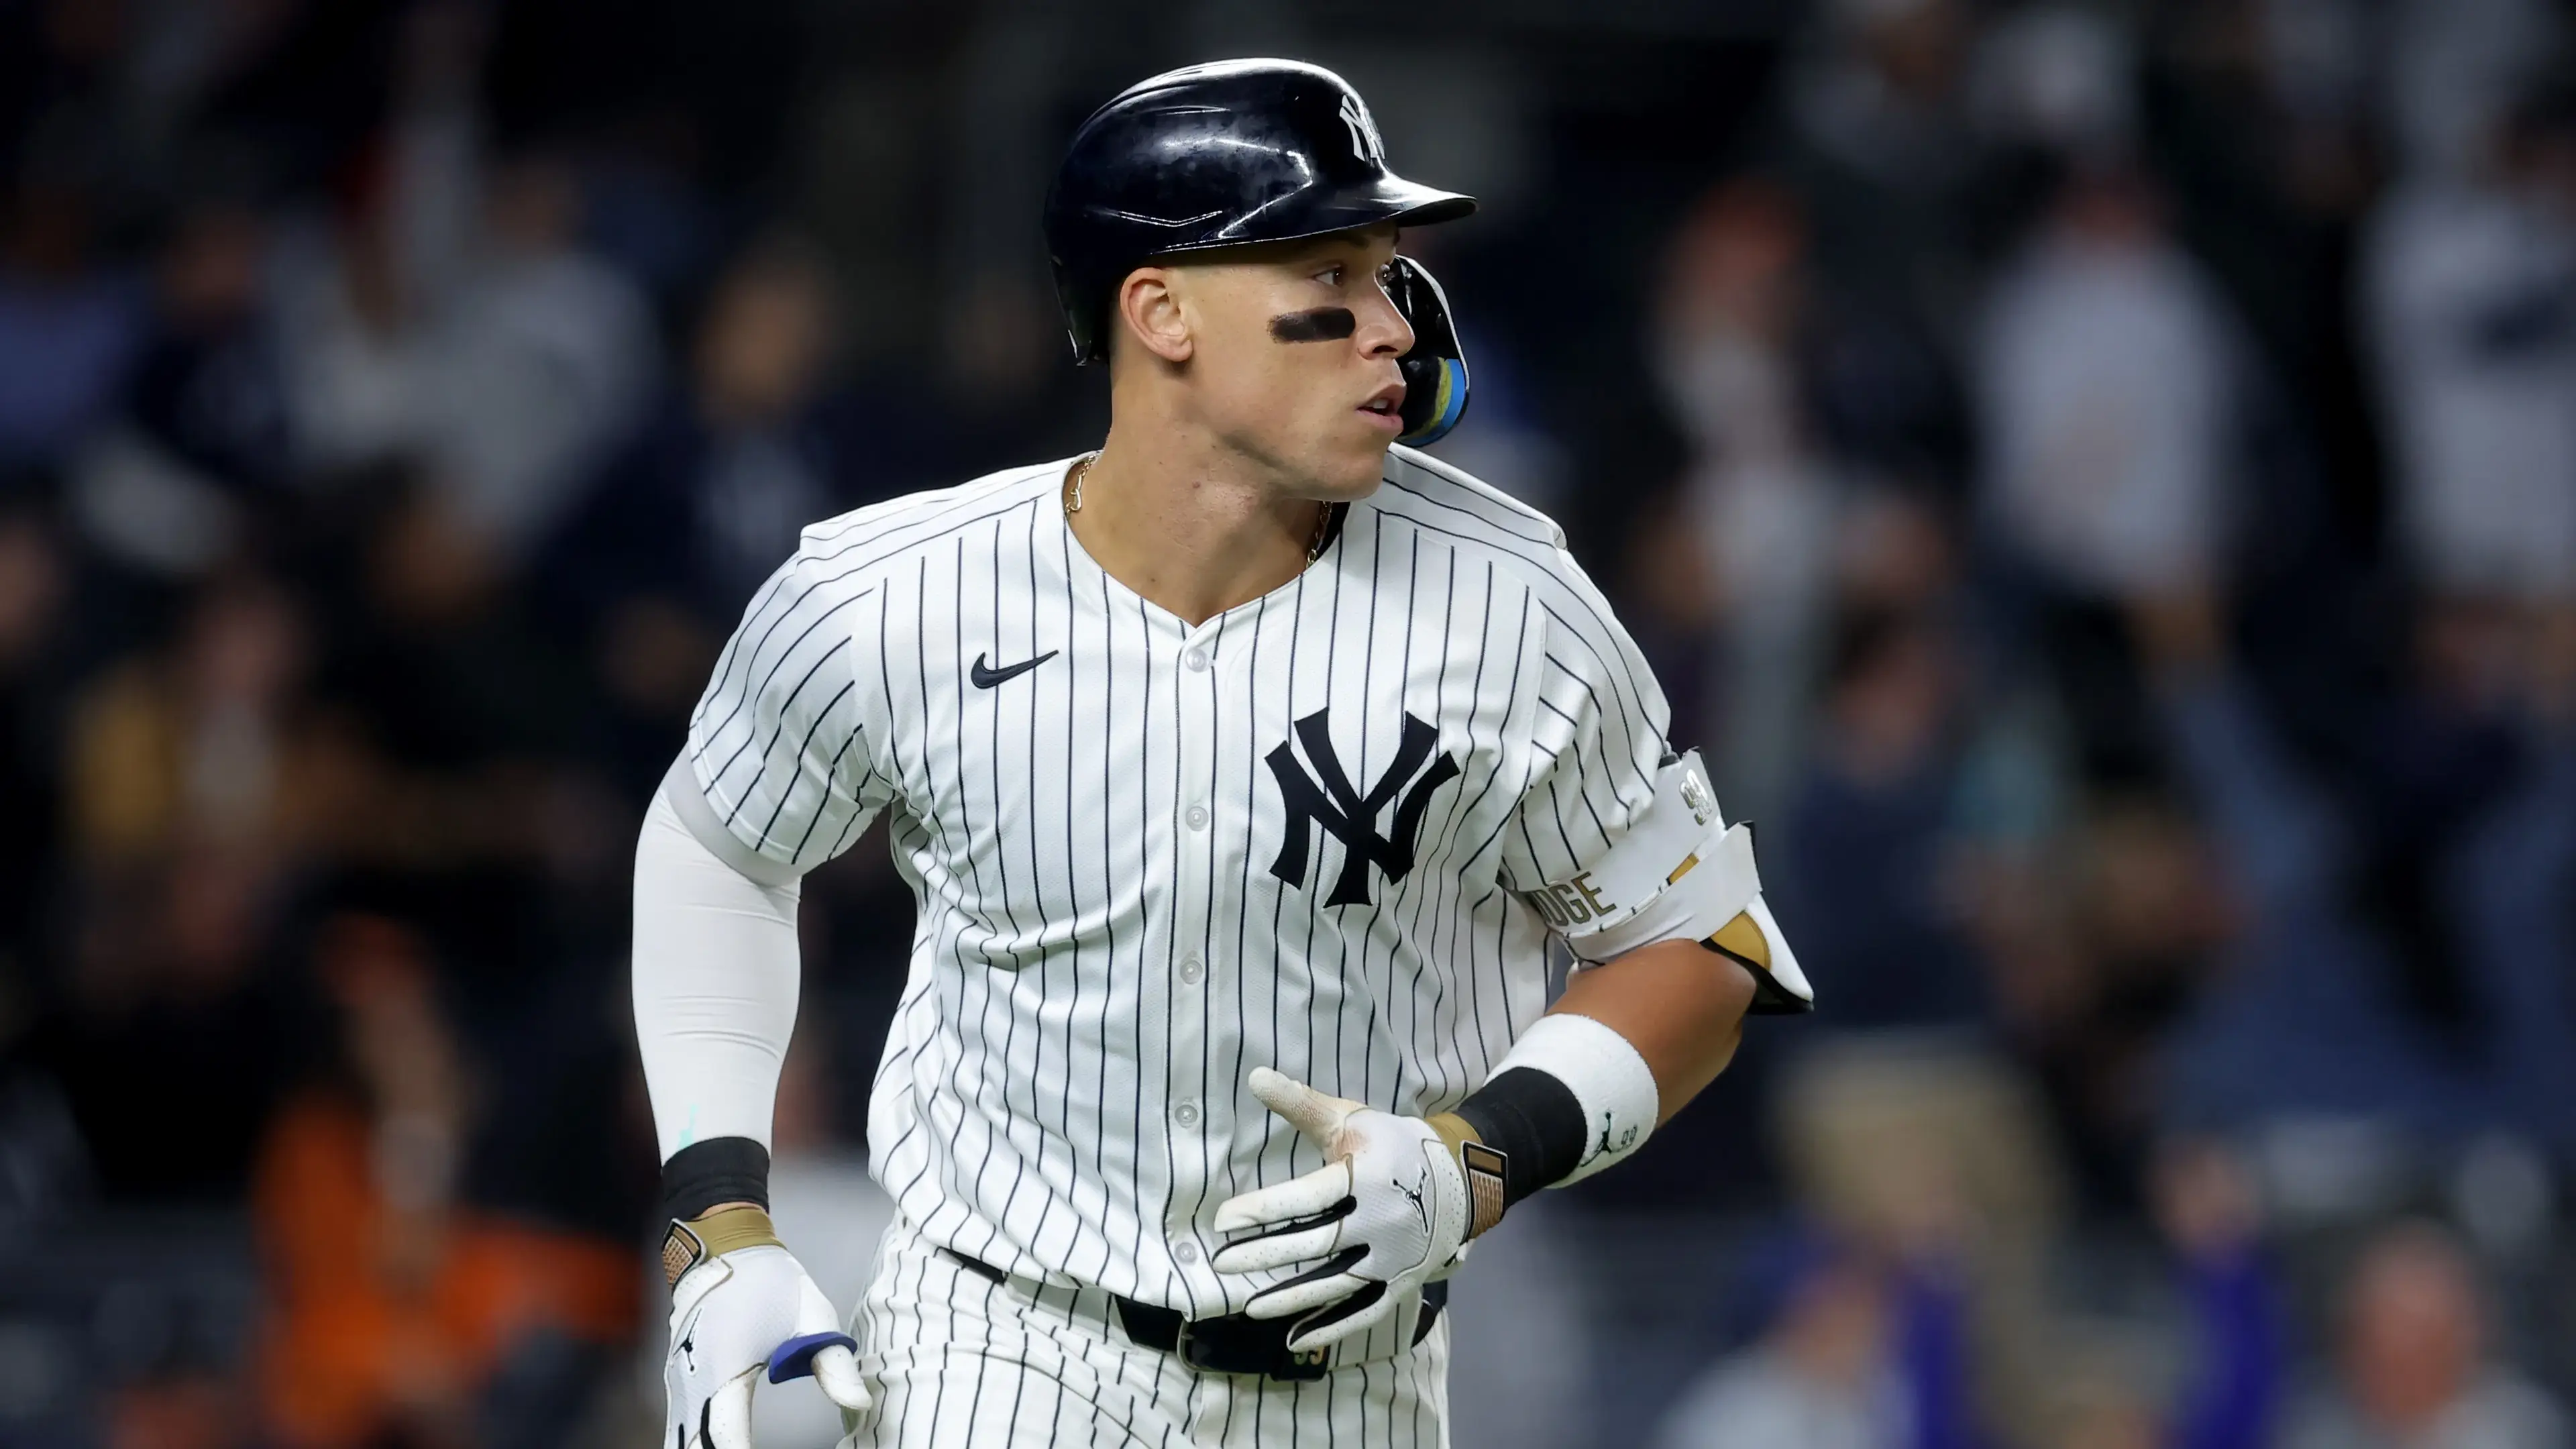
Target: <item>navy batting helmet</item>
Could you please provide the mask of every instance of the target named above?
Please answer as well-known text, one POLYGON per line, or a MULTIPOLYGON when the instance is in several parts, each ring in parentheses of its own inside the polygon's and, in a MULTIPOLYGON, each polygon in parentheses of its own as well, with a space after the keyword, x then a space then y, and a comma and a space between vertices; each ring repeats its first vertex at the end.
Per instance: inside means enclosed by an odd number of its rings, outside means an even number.
POLYGON ((1144 80, 1103 105, 1078 129, 1047 199, 1043 226, 1077 362, 1105 360, 1108 307, 1126 274, 1149 260, 1246 244, 1301 239, 1387 222, 1421 225, 1457 219, 1475 210, 1473 198, 1412 183, 1388 169, 1374 121, 1356 91, 1328 69, 1289 59, 1244 59, 1187 67, 1144 80))

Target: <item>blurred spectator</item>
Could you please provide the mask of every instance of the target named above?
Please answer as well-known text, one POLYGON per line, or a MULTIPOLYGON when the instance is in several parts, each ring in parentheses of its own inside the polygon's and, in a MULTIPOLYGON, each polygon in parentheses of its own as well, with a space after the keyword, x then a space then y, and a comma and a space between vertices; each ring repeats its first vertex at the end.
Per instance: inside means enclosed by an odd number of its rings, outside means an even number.
POLYGON ((1764 815, 1793 765, 1805 720, 1831 583, 1833 537, 1845 485, 1810 422, 1798 350, 1803 313, 1806 227, 1797 204, 1773 185, 1739 180, 1710 193, 1675 242, 1659 339, 1662 382, 1696 456, 1687 487, 1690 512, 1704 543, 1700 568, 1714 579, 1716 666, 1699 687, 1711 693, 1709 758, 1721 793, 1737 815, 1764 815))
POLYGON ((292 599, 261 579, 245 576, 218 581, 200 594, 169 657, 138 654, 114 663, 80 692, 66 767, 75 837, 90 869, 112 872, 192 843, 221 847, 251 858, 286 858, 332 828, 345 781, 306 696, 312 641, 292 599))
POLYGON ((1974 38, 1971 13, 1955 0, 1834 0, 1817 29, 1816 50, 1786 78, 1782 122, 1770 149, 1772 163, 1811 212, 1819 272, 1878 328, 1905 337, 1939 357, 1955 357, 1973 300, 1994 204, 1992 157, 1980 147, 1967 111, 1966 60, 1974 38))
POLYGON ((432 454, 442 479, 456 491, 459 515, 513 557, 551 530, 575 488, 645 400, 658 354, 648 311, 632 284, 579 245, 581 199, 576 178, 563 158, 532 152, 499 169, 485 195, 480 250, 471 255, 442 332, 432 454))
POLYGON ((2483 1046, 2496 1086, 2499 1124, 2550 1146, 2561 1163, 2576 1162, 2576 1057, 2565 1045, 2576 1033, 2576 999, 2571 999, 2570 962, 2576 962, 2576 924, 2565 909, 2570 883, 2576 881, 2576 737, 2570 737, 2567 655, 2572 638, 2563 620, 2534 664, 2527 730, 2533 759, 2516 782, 2487 801, 2488 809, 2459 825, 2455 848, 2429 869, 2440 901, 2457 927, 2471 1008, 2484 1031, 2483 1046))
POLYGON ((2272 1277, 2260 1241, 2261 1216, 2252 1174, 2228 1147, 2206 1140, 2167 1143, 2153 1167, 2156 1221, 2177 1263, 2189 1306, 2193 1366, 2169 1417, 2163 1440, 2179 1449, 2260 1449, 2272 1442, 2288 1346, 2272 1277))
POLYGON ((591 616, 640 593, 669 597, 707 629, 728 630, 755 589, 794 549, 802 527, 840 510, 858 466, 828 384, 835 346, 835 295, 818 256, 781 237, 746 251, 716 283, 697 330, 685 384, 652 408, 586 487, 564 533, 552 543, 547 583, 591 616))
POLYGON ((277 256, 279 341, 298 470, 313 475, 340 475, 427 452, 432 435, 428 414, 435 394, 430 310, 432 302, 405 268, 394 202, 380 166, 352 178, 327 225, 300 226, 285 238, 277 256))
POLYGON ((114 663, 81 688, 71 710, 63 775, 76 946, 37 1054, 63 1086, 106 1192, 115 1197, 222 1199, 240 1190, 258 1123, 299 1060, 297 1005, 276 967, 298 857, 326 833, 336 805, 335 771, 304 698, 305 638, 289 599, 261 581, 242 577, 208 589, 167 655, 141 654, 114 663))
POLYGON ((1781 1270, 1770 1322, 1752 1347, 1717 1364, 1692 1385, 1666 1417, 1654 1441, 1659 1449, 1914 1449, 1961 1442, 1929 1431, 1919 1421, 1916 1387, 1908 1384, 1904 1349, 1905 1289, 1887 1273, 1848 1251, 1808 1249, 1781 1270))
POLYGON ((418 935, 391 919, 344 913, 329 920, 317 940, 317 969, 340 1018, 331 1071, 312 1080, 277 1118, 263 1147, 254 1198, 270 1285, 270 1314, 261 1339, 265 1410, 282 1443, 296 1446, 561 1443, 608 1363, 601 1351, 634 1331, 641 1287, 627 1246, 484 1217, 457 1199, 467 1138, 483 1105, 418 935))
POLYGON ((2387 47, 2390 125, 2402 147, 2405 170, 2418 175, 2456 174, 2479 168, 2482 149, 2517 92, 2565 61, 2565 49, 2576 37, 2565 9, 2542 0, 2403 0, 2391 9, 2387 47))
POLYGON ((2134 177, 2088 176, 2071 179, 2038 237, 1998 278, 1980 356, 1981 396, 1990 451, 1990 503, 2009 541, 2063 589, 2092 599, 2204 581, 2214 570, 2224 517, 2231 354, 2224 315, 2192 264, 2163 239, 2153 203, 2134 177))
POLYGON ((1839 1031, 1894 1027, 1979 1029, 1988 1022, 1984 973, 1962 926, 1954 813, 1959 795, 1954 710, 1960 665, 1945 628, 1928 618, 1865 609, 1842 622, 1834 646, 1820 739, 1809 772, 1793 796, 1770 864, 1778 882, 1772 893, 1783 920, 1797 922, 1800 957, 1839 985, 1832 1027, 1839 1031))
POLYGON ((2556 916, 2572 864, 2565 787, 2563 686, 2552 682, 2526 631, 2488 610, 2435 604, 2418 621, 2407 691, 2381 711, 2366 761, 2367 786, 2348 807, 2293 753, 2221 650, 2206 601, 2143 606, 2140 631, 2158 662, 2163 707, 2181 765, 2242 905, 2219 984, 2177 1037, 2166 1110, 2200 1123, 2318 1115, 2355 1117, 2407 1130, 2420 1143, 2438 1143, 2474 1122, 2495 1123, 2564 1143, 2564 1054, 2539 1042, 2563 1039, 2571 1018, 2562 983, 2570 944, 2556 916))
POLYGON ((2148 1152, 2169 1096, 2165 1046, 2211 975, 2213 954, 2232 924, 2224 881, 2192 820, 2165 798, 2125 793, 2101 798, 2048 841, 2049 859, 1981 858, 1976 889, 1979 931, 1999 961, 1998 984, 2014 1047, 2047 1096, 2063 1150, 2086 1198, 2096 1210, 2126 1215, 2138 1208, 2148 1152))
POLYGON ((2186 588, 2215 576, 2228 517, 2232 376, 2238 364, 2225 315, 2195 267, 2165 239, 2154 202, 2135 176, 2078 172, 2067 181, 2036 237, 1997 279, 1978 352, 1979 396, 1988 451, 1984 504, 2004 547, 2035 575, 2038 642, 2086 751, 2089 773, 2138 773, 2139 692, 2115 625, 2099 613, 2105 603, 2134 592, 2186 588))
POLYGON ((2383 1231, 2364 1248, 2349 1277, 2341 1314, 2335 1383, 2312 1390, 2293 1412, 2280 1441, 2286 1449, 2554 1449, 2567 1443, 2568 1427, 2563 1410, 2535 1386, 2491 1355, 2487 1317, 2472 1264, 2448 1235, 2428 1226, 2409 1223, 2383 1231))
POLYGON ((280 918, 288 902, 270 860, 206 842, 139 867, 94 877, 83 888, 70 967, 33 1033, 29 1059, 59 1082, 100 1194, 115 1203, 208 1206, 238 1201, 268 1112, 305 1057, 302 1002, 278 968, 280 918))
POLYGON ((1775 1095, 1775 1129, 1798 1199, 1830 1232, 1910 1264, 1928 1287, 1957 1297, 1958 1329, 1934 1337, 1940 1363, 1915 1375, 1921 1401, 1945 1406, 1925 1420, 1945 1445, 1975 1426, 2011 1443, 2039 1442, 2053 1358, 2044 1269, 2048 1246, 2064 1221, 2065 1189, 2037 1095, 2017 1072, 1977 1045, 1936 1034, 1857 1033, 1816 1044, 1797 1055, 1775 1095))
POLYGON ((92 200, 64 179, 38 173, 21 180, 13 194, 0 198, 0 470, 62 460, 109 410, 142 339, 142 291, 119 269, 106 264, 95 251, 92 200))
POLYGON ((2100 13, 2068 5, 2036 5, 1997 16, 1986 29, 1972 67, 1971 96, 1983 131, 1998 141, 2064 160, 2099 160, 2134 153, 2139 127, 2133 32, 2100 13))
POLYGON ((60 830, 58 763, 59 613, 66 585, 58 538, 39 519, 26 513, 0 513, 0 982, 26 983, 37 974, 41 919, 53 894, 59 868, 60 830))
POLYGON ((2482 162, 2458 174, 2419 174, 2389 197, 2374 218, 2362 306, 2395 446, 2398 514, 2409 562, 2436 592, 2558 604, 2576 601, 2576 89, 2535 94, 2501 118, 2482 162))
POLYGON ((452 496, 413 477, 381 482, 382 505, 348 560, 359 576, 341 582, 350 597, 327 620, 322 686, 362 745, 368 769, 364 807, 350 812, 346 849, 362 859, 428 873, 535 859, 545 815, 544 762, 566 750, 581 716, 582 682, 564 668, 548 637, 525 621, 526 599, 510 590, 488 538, 458 517, 452 496))
POLYGON ((2369 905, 2348 817, 2310 771, 2294 760, 2245 681, 2226 667, 2206 601, 2150 609, 2140 633, 2159 660, 2161 708, 2178 768, 2239 905, 2213 988, 2183 1024, 2172 1047, 2164 1112, 2178 1127, 2205 1128, 2307 1114, 2356 1115, 2403 1126, 2433 1141, 2456 1130, 2471 1110, 2470 1086, 2440 1055, 2424 1020, 2406 1009, 2401 960, 2358 908, 2369 905))
POLYGON ((197 1370, 163 1374, 123 1387, 112 1397, 104 1417, 103 1449, 243 1449, 258 1442, 253 1436, 258 1420, 241 1386, 218 1374, 197 1370))
MULTIPOLYGON (((1715 572, 1707 566, 1707 542, 1685 491, 1675 489, 1642 500, 1631 515, 1618 570, 1620 615, 1652 667, 1672 709, 1670 738, 1678 744, 1703 750, 1704 759, 1719 759, 1725 703, 1714 681, 1723 662, 1715 634, 1721 615, 1715 572)), ((1741 803, 1723 796, 1733 814, 1744 814, 1741 803)))
POLYGON ((2372 109, 2390 15, 2406 6, 2274 0, 2183 0, 2138 12, 2143 33, 2140 149, 2131 158, 2152 169, 2168 207, 2174 234, 2220 288, 2260 362, 2232 376, 2232 408, 2250 419, 2261 454, 2234 482, 2230 520, 2245 543, 2305 557, 2293 590, 2314 596, 2321 554, 2366 546, 2376 529, 2379 429, 2355 355, 2353 320, 2354 227, 2380 180, 2383 121, 2372 109))
POLYGON ((287 417, 275 341, 266 303, 268 226, 260 215, 238 204, 214 203, 188 211, 176 222, 157 259, 152 329, 125 396, 125 416, 85 447, 73 493, 78 516, 92 544, 129 567, 162 574, 197 575, 250 542, 251 515, 288 475, 287 417))
POLYGON ((696 333, 686 385, 666 393, 589 482, 543 553, 537 576, 555 622, 591 653, 607 697, 611 726, 607 764, 629 789, 648 794, 669 762, 719 645, 760 584, 793 552, 802 527, 847 508, 894 460, 858 444, 868 431, 834 381, 836 299, 818 256, 792 240, 776 238, 745 251, 715 285, 696 333))
POLYGON ((449 498, 453 514, 508 565, 553 527, 571 491, 644 400, 656 359, 649 313, 630 283, 578 246, 579 197, 574 178, 558 157, 528 152, 481 186, 463 119, 432 115, 360 176, 331 231, 301 236, 285 255, 280 314, 291 409, 305 469, 329 475, 415 459, 449 498), (468 226, 452 219, 461 208, 477 219, 468 226))

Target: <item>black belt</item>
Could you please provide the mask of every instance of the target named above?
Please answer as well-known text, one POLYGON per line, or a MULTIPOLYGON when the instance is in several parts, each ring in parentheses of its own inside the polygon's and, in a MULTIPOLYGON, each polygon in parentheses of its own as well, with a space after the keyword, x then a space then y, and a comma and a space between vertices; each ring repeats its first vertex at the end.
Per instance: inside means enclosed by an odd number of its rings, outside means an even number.
MULTIPOLYGON (((1113 1295, 1121 1322, 1130 1340, 1141 1347, 1177 1354, 1188 1367, 1205 1372, 1262 1376, 1280 1380, 1305 1381, 1320 1379, 1328 1372, 1329 1350, 1290 1351, 1283 1341, 1296 1318, 1256 1319, 1241 1313, 1191 1320, 1178 1310, 1113 1295)), ((1446 1280, 1426 1283, 1412 1343, 1418 1345, 1431 1330, 1446 1303, 1446 1280)), ((962 1267, 999 1286, 1007 1280, 1002 1270, 951 1249, 939 1250, 962 1267)))

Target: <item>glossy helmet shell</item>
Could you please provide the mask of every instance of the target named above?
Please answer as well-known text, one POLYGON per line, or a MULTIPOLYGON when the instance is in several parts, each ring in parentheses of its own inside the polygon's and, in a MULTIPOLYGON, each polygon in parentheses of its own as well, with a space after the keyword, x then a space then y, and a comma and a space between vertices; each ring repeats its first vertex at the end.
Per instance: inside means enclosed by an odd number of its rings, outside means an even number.
POLYGON ((1411 182, 1389 170, 1373 119, 1356 91, 1328 69, 1289 59, 1244 59, 1193 66, 1155 76, 1126 90, 1095 112, 1078 129, 1047 198, 1043 227, 1076 361, 1106 360, 1108 305, 1129 271, 1154 259, 1241 245, 1301 239, 1388 222, 1417 227, 1472 214, 1474 199, 1411 182))

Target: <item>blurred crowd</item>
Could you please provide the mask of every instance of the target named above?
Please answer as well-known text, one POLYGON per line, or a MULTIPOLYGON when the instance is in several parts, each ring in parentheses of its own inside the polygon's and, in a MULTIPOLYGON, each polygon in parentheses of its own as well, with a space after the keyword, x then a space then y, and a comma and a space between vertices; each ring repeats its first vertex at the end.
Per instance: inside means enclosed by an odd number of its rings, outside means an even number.
MULTIPOLYGON (((1091 444, 1106 418, 1099 382, 1062 365, 1033 218, 1054 150, 1086 108, 1138 74, 1211 53, 1282 50, 1342 66, 1371 96, 1406 169, 1487 195, 1484 218, 1422 239, 1458 305, 1478 400, 1445 454, 1555 513, 1648 652, 1731 817, 1759 821, 1769 890, 1825 1005, 1813 1019, 1756 1023, 1731 1074, 1622 1170, 1524 1208, 1460 1278, 1454 1391, 1460 1443, 1846 1449, 2541 1449, 2568 1444, 2576 1348, 2576 439, 2576 16, 2547 0, 1859 0, 1518 19, 1383 39, 1372 8, 1205 5, 1143 49, 1042 5, 230 0, 0 0, 0 1215, 27 1249, 0 1292, 0 1443, 208 1449, 641 1443, 658 1419, 658 1295, 643 1271, 655 1167, 624 1000, 629 848, 717 647, 805 521, 1091 444)), ((845 1298, 867 1269, 864 1101, 908 945, 909 900, 874 838, 813 879, 804 911, 810 985, 779 1124, 781 1222, 845 1298)))

